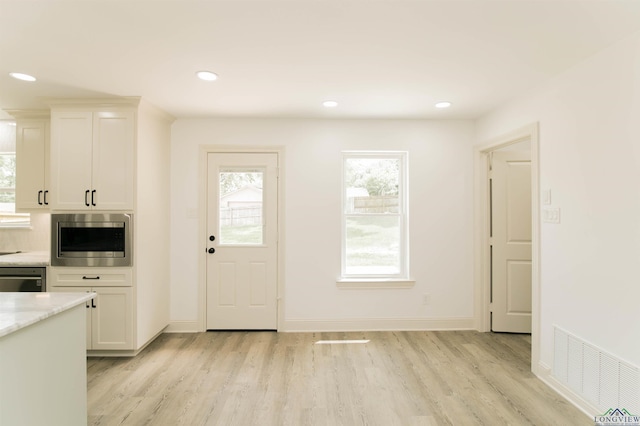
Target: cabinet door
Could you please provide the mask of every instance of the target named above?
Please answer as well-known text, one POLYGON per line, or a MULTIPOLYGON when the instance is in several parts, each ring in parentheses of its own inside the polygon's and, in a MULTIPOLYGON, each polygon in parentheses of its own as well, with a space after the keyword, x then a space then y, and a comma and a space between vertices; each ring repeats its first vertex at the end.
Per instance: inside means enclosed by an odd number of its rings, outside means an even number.
POLYGON ((17 122, 16 155, 16 212, 48 209, 47 203, 50 198, 48 185, 49 167, 49 120, 21 120, 17 122))
POLYGON ((129 350, 133 349, 133 318, 132 289, 120 287, 102 287, 93 289, 97 294, 92 315, 92 350, 129 350))
POLYGON ((91 186, 93 129, 93 112, 79 112, 53 111, 51 117, 51 210, 85 210, 91 208, 86 204, 90 197, 91 186))
POLYGON ((92 192, 93 209, 102 210, 133 210, 134 190, 134 143, 135 135, 134 122, 135 118, 133 111, 116 111, 114 112, 100 112, 94 113, 93 123, 94 133, 94 138, 92 162, 92 192))
MULTIPOLYGON (((85 303, 87 317, 86 318, 87 329, 86 332, 86 345, 88 350, 92 349, 92 320, 93 310, 92 306, 95 306, 95 299, 88 301, 85 303)), ((76 293, 85 292, 92 292, 93 290, 88 287, 55 287, 50 289, 47 291, 56 292, 72 292, 76 293)))

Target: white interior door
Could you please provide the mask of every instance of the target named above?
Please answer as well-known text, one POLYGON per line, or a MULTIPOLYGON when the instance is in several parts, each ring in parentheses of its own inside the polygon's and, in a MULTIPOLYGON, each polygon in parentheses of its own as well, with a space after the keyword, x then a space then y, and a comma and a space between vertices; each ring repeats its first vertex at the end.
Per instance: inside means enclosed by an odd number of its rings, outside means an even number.
POLYGON ((278 225, 277 221, 278 193, 277 175, 278 153, 208 153, 207 224, 207 258, 206 329, 277 329, 277 245, 278 225))
POLYGON ((499 332, 531 333, 532 264, 531 259, 531 169, 530 152, 511 151, 507 152, 495 151, 492 156, 490 176, 491 194, 491 330, 499 332))

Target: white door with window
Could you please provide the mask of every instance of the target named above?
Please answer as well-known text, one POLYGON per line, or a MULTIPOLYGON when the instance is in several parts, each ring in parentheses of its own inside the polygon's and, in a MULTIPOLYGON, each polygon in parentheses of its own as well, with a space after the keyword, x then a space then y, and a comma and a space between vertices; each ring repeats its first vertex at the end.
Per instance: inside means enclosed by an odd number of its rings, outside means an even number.
POLYGON ((494 152, 492 156, 490 176, 491 182, 491 308, 492 315, 491 330, 497 332, 531 333, 532 289, 531 225, 532 221, 531 208, 531 164, 529 151, 517 152, 494 152))
POLYGON ((207 244, 206 281, 206 329, 277 330, 277 319, 278 191, 278 153, 207 153, 207 244))

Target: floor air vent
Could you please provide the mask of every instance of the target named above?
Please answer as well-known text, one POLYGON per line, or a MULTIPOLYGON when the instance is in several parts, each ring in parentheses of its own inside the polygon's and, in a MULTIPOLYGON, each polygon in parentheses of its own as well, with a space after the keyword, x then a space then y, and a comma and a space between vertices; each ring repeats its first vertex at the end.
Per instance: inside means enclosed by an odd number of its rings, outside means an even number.
POLYGON ((599 409, 602 414, 611 408, 625 409, 630 413, 640 415, 640 369, 625 362, 584 341, 560 328, 554 327, 554 353, 553 376, 559 381, 599 409))

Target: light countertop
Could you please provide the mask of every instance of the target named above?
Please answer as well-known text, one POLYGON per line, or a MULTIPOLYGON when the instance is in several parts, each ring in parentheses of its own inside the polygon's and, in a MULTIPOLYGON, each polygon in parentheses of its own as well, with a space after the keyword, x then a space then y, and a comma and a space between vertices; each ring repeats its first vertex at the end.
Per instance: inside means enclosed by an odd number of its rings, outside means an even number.
POLYGON ((0 267, 44 267, 49 265, 50 261, 50 253, 47 251, 33 251, 29 252, 23 252, 5 255, 0 255, 0 267))
POLYGON ((11 333, 65 311, 94 298, 96 293, 65 293, 29 292, 0 292, 0 338, 11 333))

